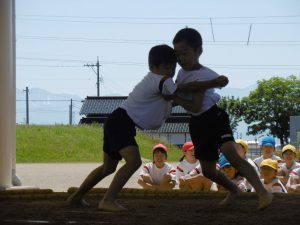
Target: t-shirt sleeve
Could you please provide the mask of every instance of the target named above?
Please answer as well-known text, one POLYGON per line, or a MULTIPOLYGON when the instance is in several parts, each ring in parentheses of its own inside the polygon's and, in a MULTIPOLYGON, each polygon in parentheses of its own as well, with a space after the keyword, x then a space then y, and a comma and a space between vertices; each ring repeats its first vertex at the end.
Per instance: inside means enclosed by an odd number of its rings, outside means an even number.
POLYGON ((162 90, 162 94, 166 95, 170 95, 174 94, 177 88, 177 84, 175 84, 172 78, 169 78, 164 81, 162 90))
POLYGON ((139 173, 140 176, 145 175, 150 175, 150 172, 149 167, 147 164, 143 166, 140 171, 140 175, 139 173))

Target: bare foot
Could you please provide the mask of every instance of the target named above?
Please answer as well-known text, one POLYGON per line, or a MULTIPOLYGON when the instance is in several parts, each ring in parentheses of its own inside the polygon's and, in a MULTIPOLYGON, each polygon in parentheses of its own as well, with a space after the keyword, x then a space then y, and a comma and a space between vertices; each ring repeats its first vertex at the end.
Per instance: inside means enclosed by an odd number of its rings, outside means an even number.
POLYGON ((219 204, 221 206, 231 205, 236 199, 240 194, 240 192, 234 193, 230 193, 232 192, 228 193, 226 197, 224 197, 226 198, 222 200, 219 204))
POLYGON ((116 202, 105 201, 101 201, 98 206, 98 209, 101 211, 116 212, 127 211, 127 209, 116 202))
POLYGON ((87 201, 82 198, 77 198, 72 195, 67 199, 66 204, 67 205, 74 205, 81 206, 86 208, 90 207, 90 205, 87 201))
POLYGON ((273 198, 273 194, 268 192, 264 195, 259 196, 259 205, 258 209, 261 210, 263 210, 267 208, 271 203, 273 198))

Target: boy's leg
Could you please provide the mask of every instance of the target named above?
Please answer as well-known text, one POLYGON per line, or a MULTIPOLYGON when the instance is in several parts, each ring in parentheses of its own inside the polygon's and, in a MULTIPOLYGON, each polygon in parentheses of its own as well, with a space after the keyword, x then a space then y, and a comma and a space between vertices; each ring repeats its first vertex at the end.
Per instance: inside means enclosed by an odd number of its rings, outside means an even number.
POLYGON ((240 194, 240 190, 238 188, 232 181, 227 178, 227 176, 220 171, 216 169, 216 162, 214 161, 204 161, 200 160, 202 171, 204 176, 211 180, 211 181, 215 182, 220 185, 227 189, 230 193, 227 196, 227 197, 219 204, 224 205, 232 203, 235 198, 240 194))
POLYGON ((115 172, 117 166, 119 161, 110 157, 109 155, 104 152, 104 157, 103 164, 95 169, 88 175, 79 188, 79 189, 68 198, 67 201, 70 204, 81 204, 84 206, 88 206, 88 204, 82 199, 85 194, 104 178, 109 175, 115 172))
POLYGON ((108 189, 103 198, 99 204, 98 208, 101 210, 108 211, 121 211, 126 210, 124 207, 115 202, 117 195, 129 179, 134 173, 141 165, 142 164, 140 154, 137 146, 127 146, 119 151, 119 154, 124 158, 125 162, 125 164, 118 170, 113 179, 108 189))
POLYGON ((272 200, 272 195, 269 193, 267 191, 264 187, 258 176, 258 175, 252 166, 245 160, 240 157, 237 152, 235 142, 231 141, 229 141, 221 145, 221 150, 225 156, 232 165, 234 167, 247 179, 254 188, 258 194, 259 200, 259 209, 263 209, 269 206, 272 200))

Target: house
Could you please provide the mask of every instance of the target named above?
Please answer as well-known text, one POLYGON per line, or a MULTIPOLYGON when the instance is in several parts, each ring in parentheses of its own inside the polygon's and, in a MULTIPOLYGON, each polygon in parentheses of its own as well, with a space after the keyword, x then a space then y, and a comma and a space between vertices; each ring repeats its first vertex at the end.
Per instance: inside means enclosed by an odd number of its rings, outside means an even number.
MULTIPOLYGON (((171 144, 175 144, 179 146, 183 145, 185 142, 190 140, 189 130, 188 126, 189 116, 181 106, 173 107, 171 115, 165 122, 158 130, 143 130, 137 129, 138 132, 145 133, 154 138, 158 138, 163 141, 171 144)), ((79 124, 84 124, 99 123, 103 125, 108 116, 118 107, 119 107, 128 96, 114 97, 110 96, 100 97, 89 97, 89 96, 85 99, 79 114, 85 116, 80 119, 79 124)))

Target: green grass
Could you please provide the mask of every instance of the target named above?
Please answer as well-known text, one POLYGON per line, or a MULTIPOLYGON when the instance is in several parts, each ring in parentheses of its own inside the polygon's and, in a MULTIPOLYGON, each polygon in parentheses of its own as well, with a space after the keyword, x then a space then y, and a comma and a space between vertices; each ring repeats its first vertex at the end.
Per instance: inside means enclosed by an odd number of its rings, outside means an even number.
MULTIPOLYGON (((33 125, 18 125, 16 135, 16 155, 17 163, 39 163, 62 162, 97 162, 102 161, 103 157, 102 145, 103 135, 103 131, 101 127, 97 125, 87 126, 78 126, 56 125, 51 126, 33 125)), ((136 139, 139 145, 141 156, 145 159, 152 160, 152 147, 160 141, 152 138, 144 134, 137 134, 136 139)), ((169 149, 168 156, 168 161, 178 161, 182 154, 180 149, 172 145, 167 145, 169 149)))

